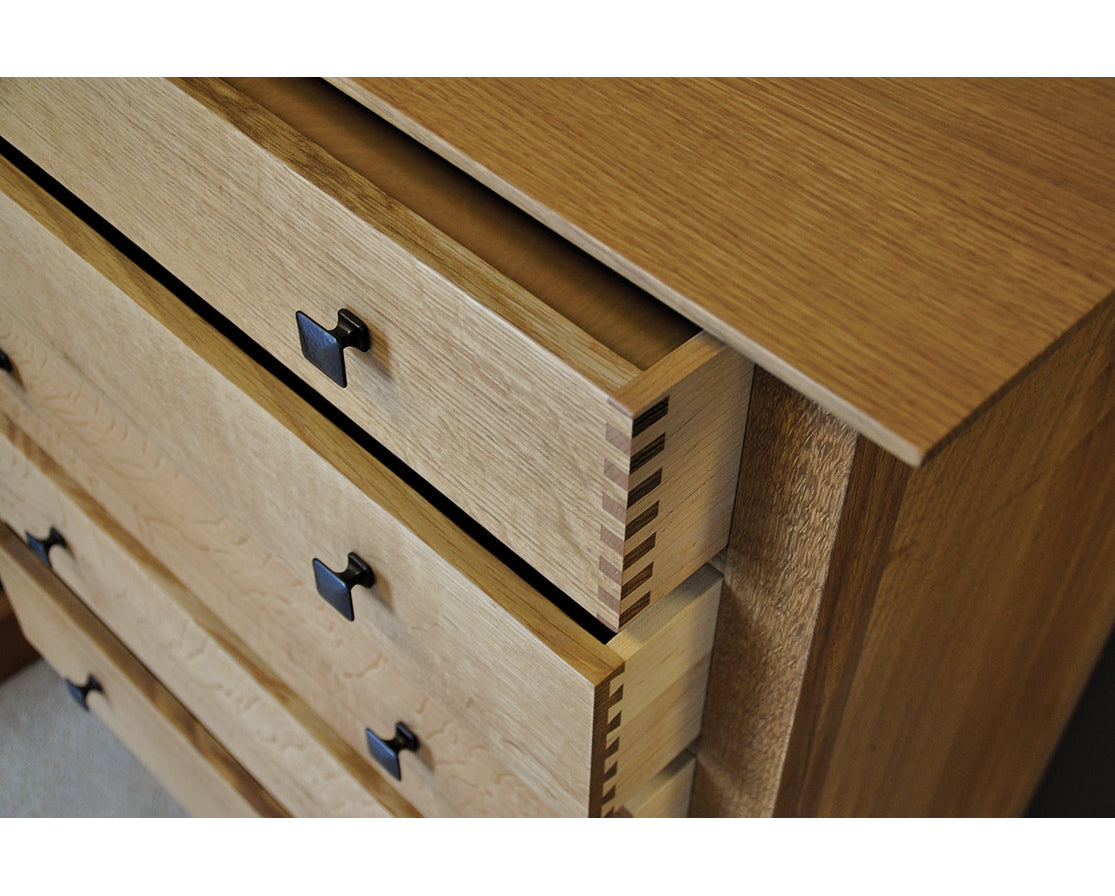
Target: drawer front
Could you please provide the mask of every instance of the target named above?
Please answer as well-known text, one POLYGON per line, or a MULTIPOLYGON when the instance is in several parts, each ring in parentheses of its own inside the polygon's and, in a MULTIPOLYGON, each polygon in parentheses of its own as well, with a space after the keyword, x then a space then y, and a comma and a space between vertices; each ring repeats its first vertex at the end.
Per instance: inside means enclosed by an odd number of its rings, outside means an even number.
MULTIPOLYGON (((28 431, 135 536, 142 539, 179 578, 357 749, 363 749, 364 727, 389 731, 400 714, 422 736, 423 752, 432 761, 411 767, 399 787, 419 809, 429 814, 513 815, 553 814, 559 807, 523 785, 486 743, 478 740, 445 709, 414 686, 423 674, 404 659, 386 660, 377 646, 286 571, 282 560, 266 551, 152 446, 130 423, 63 362, 42 350, 31 350, 31 340, 8 326, 0 335, 20 359, 22 386, 0 391, 0 408, 28 431)), ((720 581, 707 569, 613 641, 634 679, 623 709, 627 714, 617 756, 625 772, 615 774, 615 804, 633 796, 641 781, 698 735, 720 581), (639 636, 657 614, 676 610, 668 624, 639 636), (669 688, 646 680, 647 676, 674 683, 669 688)))
POLYGON ((432 815, 547 815, 559 811, 558 804, 522 784, 490 746, 472 736, 441 703, 423 693, 424 671, 401 651, 387 653, 325 603, 311 587, 288 571, 288 564, 240 527, 221 506, 180 472, 125 417, 62 362, 43 351, 28 351, 29 341, 7 329, 4 340, 17 347, 22 369, 34 369, 20 389, 1 393, 0 408, 13 417, 135 537, 139 539, 231 630, 344 740, 374 778, 382 774, 369 766, 365 729, 387 733, 401 720, 420 737, 420 754, 402 757, 403 778, 396 786, 422 813, 432 815))
MULTIPOLYGON (((163 491, 161 515, 168 501, 187 519, 204 501, 181 500, 177 491, 152 484, 178 476, 217 505, 216 520, 225 515, 265 549, 244 564, 257 572, 241 577, 233 592, 278 602, 272 593, 290 596, 287 623, 267 622, 289 648, 292 630, 306 629, 323 659, 302 676, 356 676, 381 667, 398 670, 450 718, 507 768, 549 813, 606 812, 635 791, 696 736, 720 581, 712 571, 702 571, 609 644, 601 644, 522 582, 305 405, 272 381, 184 307, 18 177, 10 176, 5 188, 22 203, 0 204, 9 277, 0 291, 5 327, 0 337, 16 364, 17 382, 4 392, 5 412, 31 427, 43 415, 91 455, 103 439, 123 441, 103 450, 103 469, 90 472, 91 488, 120 476, 120 507, 136 499, 127 488, 163 491), (331 608, 323 617, 309 562, 316 552, 336 564, 351 549, 366 557, 377 572, 376 590, 356 596, 355 621, 341 626, 331 608), (100 417, 112 405, 128 427, 100 417), (337 544, 330 555, 319 545, 331 539, 337 544)), ((204 569, 212 579, 242 538, 214 545, 201 517, 193 519, 201 544, 208 545, 211 562, 182 559, 175 573, 204 569)), ((422 752, 417 757, 433 777, 452 774, 459 758, 422 752)), ((232 578, 209 586, 217 613, 231 613, 229 596, 232 578)), ((382 716, 381 728, 424 709, 411 705, 382 716)), ((355 685, 349 706, 370 706, 374 691, 355 685)), ((157 539, 167 516, 134 522, 157 539)), ((424 780, 421 773, 403 777, 402 787, 424 780)), ((242 615, 236 629, 260 628, 242 615)), ((394 692, 374 690, 385 701, 394 692)))
POLYGON ((22 533, 60 532, 67 546, 51 549, 49 559, 55 572, 164 684, 189 705, 190 710, 288 810, 302 816, 382 816, 415 813, 368 769, 361 756, 344 744, 248 650, 239 650, 240 639, 207 610, 24 434, 7 424, 0 440, 0 469, 8 486, 0 502, 0 516, 22 533))
POLYGON ((93 676, 101 690, 88 693, 85 704, 96 713, 190 814, 195 816, 274 817, 288 814, 199 723, 96 618, 87 608, 55 578, 7 526, 0 525, 0 575, 29 640, 62 676, 81 687, 93 676))
MULTIPOLYGON (((615 631, 725 547, 746 411, 751 365, 703 334, 687 337, 684 327, 654 363, 628 361, 407 207, 246 95, 224 82, 17 81, 0 84, 6 136, 507 545, 615 631), (344 351, 347 387, 337 385, 302 357, 296 311, 329 329, 348 308, 368 327, 372 349, 344 351)), ((338 116, 332 127, 365 152, 377 138, 338 116)), ((613 297, 586 288, 587 299, 606 311, 613 297)), ((655 315, 636 306, 625 316, 629 326, 655 315)), ((526 268, 562 267, 564 261, 544 255, 526 268)), ((298 119, 290 102, 269 101, 285 117, 298 119)), ((439 199, 451 192, 440 180, 431 190, 439 199)), ((512 242, 519 231, 509 224, 503 242, 512 242)), ((398 162, 408 176, 421 164, 398 162)), ((459 229, 474 232, 488 215, 459 229)))

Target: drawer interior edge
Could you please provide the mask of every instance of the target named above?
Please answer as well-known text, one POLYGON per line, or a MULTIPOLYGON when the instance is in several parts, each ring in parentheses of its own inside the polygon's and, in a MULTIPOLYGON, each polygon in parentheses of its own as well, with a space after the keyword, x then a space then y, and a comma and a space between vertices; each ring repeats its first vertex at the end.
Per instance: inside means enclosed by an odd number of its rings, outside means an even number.
POLYGON ((297 402, 308 401, 315 413, 342 430, 348 439, 315 438, 313 448, 346 476, 361 468, 384 467, 417 494, 418 501, 433 505, 437 515, 416 511, 400 517, 434 549, 448 538, 449 527, 459 528, 499 563, 472 564, 461 572, 476 582, 518 620, 593 681, 606 676, 619 660, 606 644, 615 634, 545 579, 340 413, 330 406, 195 295, 13 147, 0 141, 0 184, 7 196, 100 274, 128 294, 162 325, 171 328, 192 350, 225 375, 246 365, 222 362, 247 348, 249 358, 285 384, 289 390, 257 389, 255 379, 237 378, 236 385, 267 406, 269 412, 304 439, 309 427, 291 424, 287 411, 297 402), (542 618, 535 607, 520 607, 522 587, 514 587, 514 580, 525 582, 529 590, 541 595, 563 621, 554 628, 557 617, 542 618), (90 226, 96 233, 93 238, 79 226, 90 226))
POLYGON ((647 369, 700 331, 691 322, 544 226, 477 181, 325 81, 315 79, 231 78, 224 80, 340 161, 548 305, 597 341, 642 371, 647 369))

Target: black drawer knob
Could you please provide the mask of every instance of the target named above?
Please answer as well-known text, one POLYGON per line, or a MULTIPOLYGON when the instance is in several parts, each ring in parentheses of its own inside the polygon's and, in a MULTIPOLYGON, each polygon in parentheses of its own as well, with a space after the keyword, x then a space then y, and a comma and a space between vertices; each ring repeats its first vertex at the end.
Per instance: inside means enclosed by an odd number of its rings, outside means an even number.
POLYGON ((89 711, 89 707, 87 701, 88 695, 92 692, 98 692, 103 693, 103 688, 99 682, 93 675, 89 675, 84 685, 80 686, 68 679, 65 679, 66 686, 70 694, 73 698, 85 711, 89 711))
POLYGON ((367 326, 349 310, 341 309, 338 313, 338 323, 334 329, 328 330, 300 311, 296 311, 296 317, 302 354, 311 363, 341 387, 347 387, 347 378, 343 350, 350 347, 365 353, 370 349, 371 339, 367 326))
POLYGON ((374 572, 368 564, 355 553, 348 553, 348 565, 345 570, 339 573, 333 571, 317 558, 313 558, 313 568, 316 587, 320 595, 349 621, 354 621, 354 613, 351 590, 356 585, 370 588, 377 582, 374 572))
POLYGON ((60 532, 52 526, 47 536, 41 540, 29 532, 25 532, 27 544, 31 549, 48 568, 53 568, 49 555, 50 550, 57 545, 69 551, 69 546, 60 532))
POLYGON ((13 369, 13 365, 8 355, 0 348, 0 371, 7 373, 12 373, 13 369))
POLYGON ((381 766, 397 780, 401 780, 400 753, 404 751, 417 751, 419 746, 418 739, 406 725, 400 722, 395 725, 395 736, 389 741, 384 741, 369 729, 365 729, 369 752, 381 766))

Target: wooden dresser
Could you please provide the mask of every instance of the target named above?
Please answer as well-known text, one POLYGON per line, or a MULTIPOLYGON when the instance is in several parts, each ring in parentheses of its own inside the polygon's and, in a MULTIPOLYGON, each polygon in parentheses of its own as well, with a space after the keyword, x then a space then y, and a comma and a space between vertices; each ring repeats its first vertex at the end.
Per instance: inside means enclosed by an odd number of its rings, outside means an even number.
POLYGON ((192 813, 209 815, 984 815, 1022 812, 1115 619, 1115 130, 1115 87, 1105 82, 936 82, 53 80, 0 80, 0 427, 0 577, 26 637, 66 678, 77 703, 103 717, 192 813))

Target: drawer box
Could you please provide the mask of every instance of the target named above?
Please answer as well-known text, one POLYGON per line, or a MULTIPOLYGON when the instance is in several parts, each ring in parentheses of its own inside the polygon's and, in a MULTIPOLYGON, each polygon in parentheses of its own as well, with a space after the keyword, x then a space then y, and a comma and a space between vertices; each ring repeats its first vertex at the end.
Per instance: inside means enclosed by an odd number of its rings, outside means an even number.
POLYGON ((568 247, 326 85, 207 81, 19 81, 0 82, 0 106, 6 137, 321 393, 548 579, 615 631, 673 588, 726 545, 751 373, 749 363, 568 247), (348 385, 343 390, 302 358, 295 312, 331 328, 341 308, 351 309, 370 329, 370 352, 345 351, 348 385))
MULTIPOLYGON (((165 482, 185 481, 236 522, 235 528, 266 547, 242 591, 254 599, 294 607, 287 632, 323 611, 311 579, 307 535, 335 542, 336 560, 352 549, 368 557, 379 577, 376 593, 360 595, 355 623, 340 626, 347 656, 363 656, 361 669, 395 669, 429 695, 429 712, 441 711, 513 773, 514 785, 534 793, 535 811, 566 814, 607 813, 616 809, 697 736, 720 579, 708 569, 639 618, 628 630, 602 644, 533 590, 306 405, 253 365, 205 323, 17 173, 4 168, 4 188, 14 199, 0 201, 0 223, 8 277, 0 289, 4 347, 13 358, 21 385, 3 389, 4 410, 55 452, 35 425, 64 429, 92 456, 101 451, 103 468, 91 472, 89 488, 123 477, 114 514, 144 489, 161 496, 154 518, 135 522, 149 536, 172 542, 189 522, 164 515, 174 510, 187 517, 204 504, 185 500, 165 482)), ((439 796, 458 812, 480 812, 438 789, 460 760, 431 748, 417 757, 425 771, 403 776, 399 790, 421 810, 449 811, 442 804, 418 801, 439 796)), ((173 571, 222 570, 221 556, 239 557, 234 537, 227 546, 196 530, 214 562, 183 561, 173 571)), ((364 688, 359 697, 367 706, 379 699, 387 721, 425 711, 424 704, 390 708, 394 693, 364 688)), ((237 593, 213 595, 216 612, 230 612, 237 593)), ((320 677, 332 673, 329 657, 311 667, 320 677)), ((488 811, 510 812, 499 800, 488 803, 488 811)), ((436 745, 438 728, 419 733, 436 745)))
POLYGON ((248 650, 241 648, 241 640, 201 604, 38 448, 5 420, 5 431, 0 436, 0 472, 7 486, 0 498, 0 517, 21 532, 44 534, 53 529, 63 534, 67 548, 56 547, 49 552, 52 568, 81 599, 188 708, 289 811, 302 816, 380 816, 415 813, 371 771, 358 753, 343 743, 248 650))
POLYGON ((688 815, 693 781, 696 769, 696 754, 686 751, 678 756, 670 765, 647 783, 617 814, 622 817, 647 818, 667 818, 684 817, 688 815))
POLYGON ((97 714, 191 815, 199 816, 285 816, 286 812, 199 723, 177 699, 61 584, 7 526, 0 525, 0 575, 28 639, 63 677, 79 686, 94 677, 101 690, 87 694, 86 706, 97 714))

